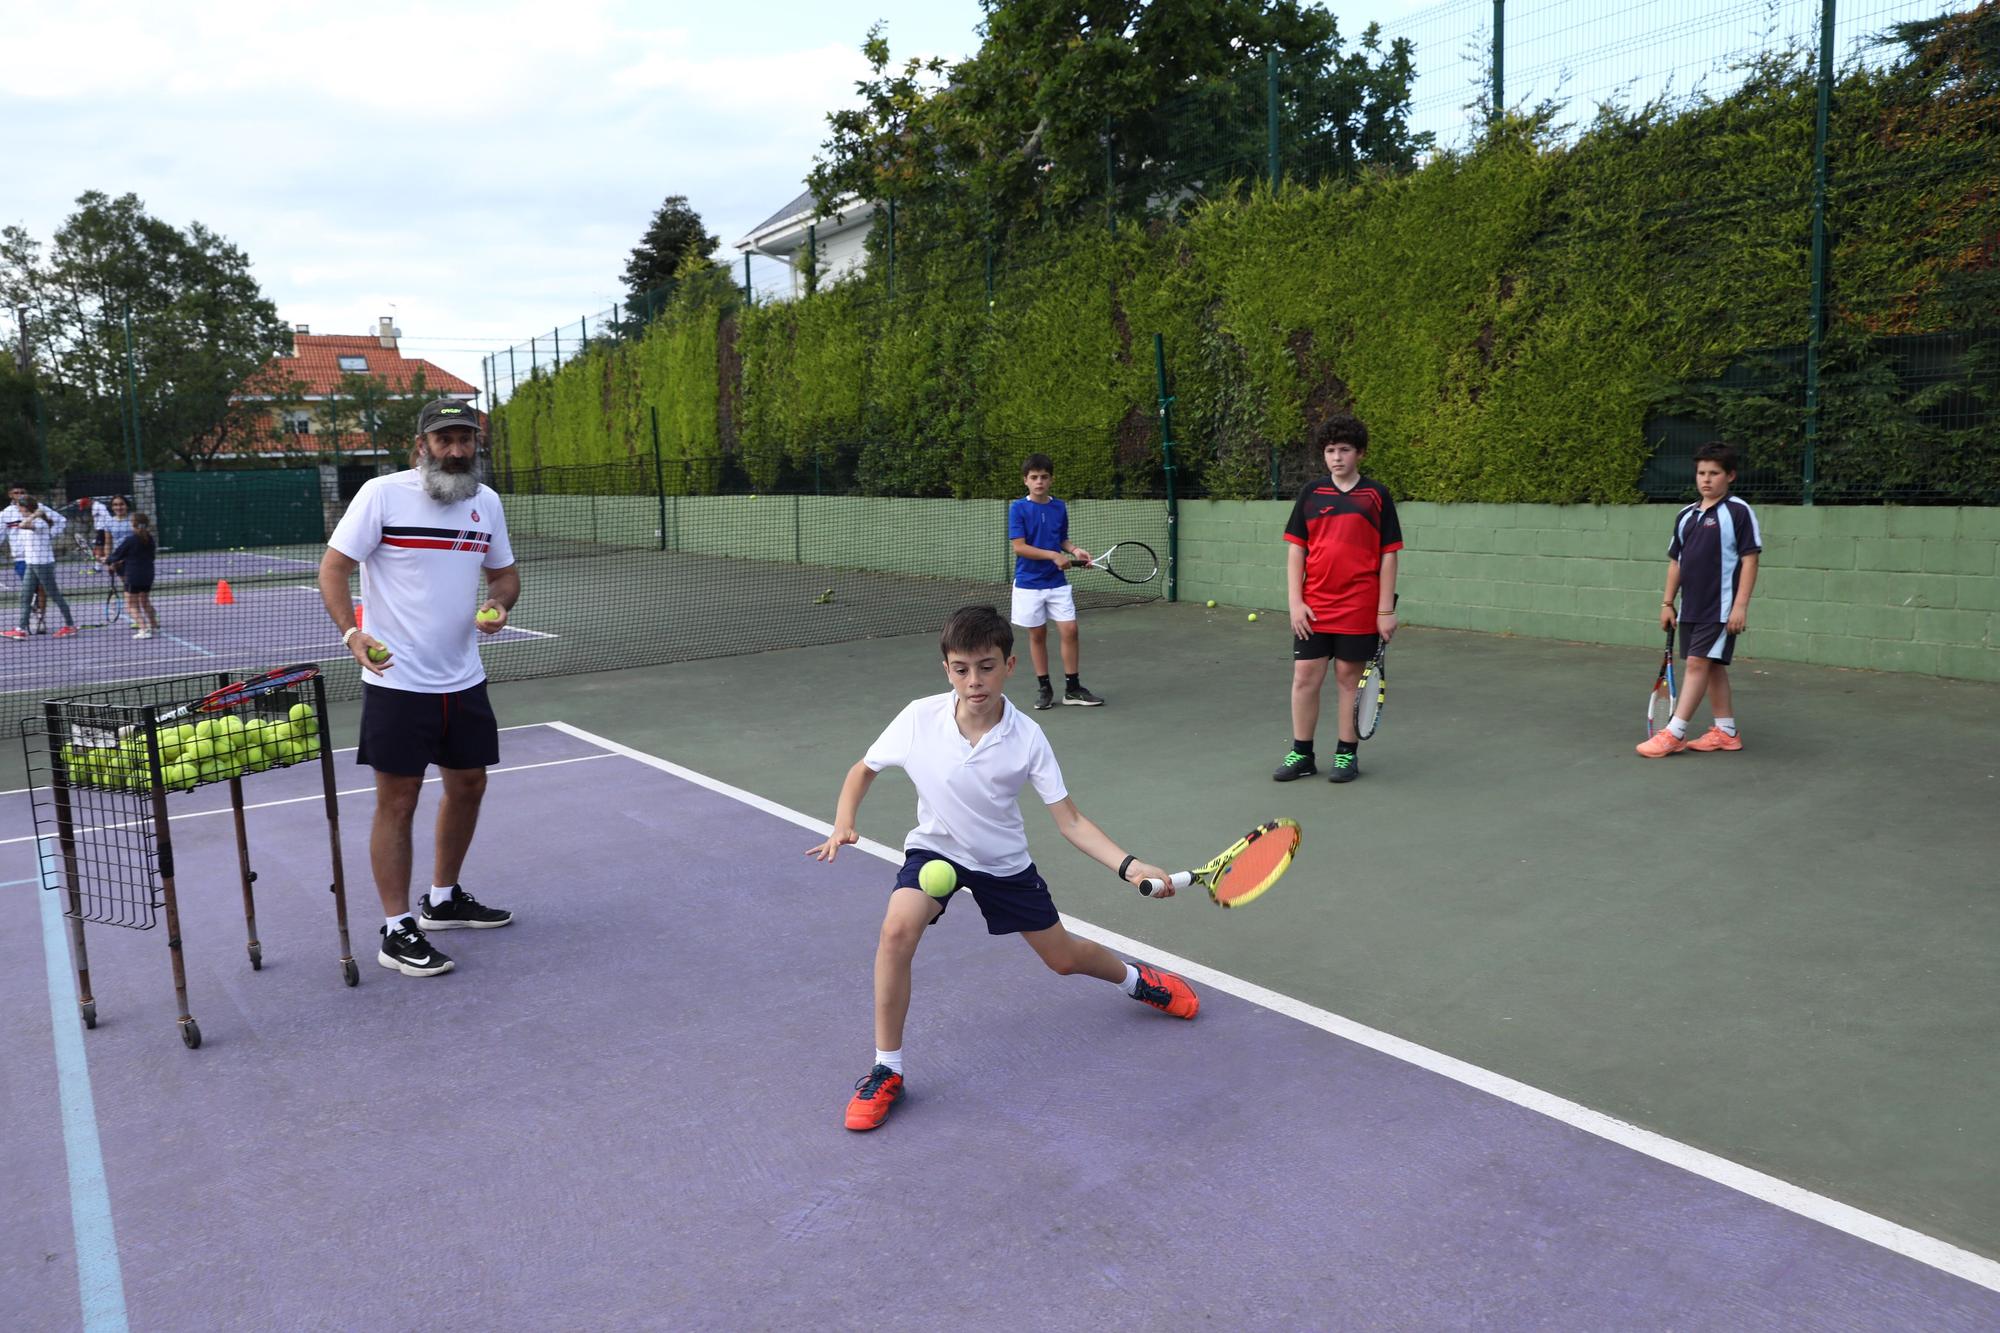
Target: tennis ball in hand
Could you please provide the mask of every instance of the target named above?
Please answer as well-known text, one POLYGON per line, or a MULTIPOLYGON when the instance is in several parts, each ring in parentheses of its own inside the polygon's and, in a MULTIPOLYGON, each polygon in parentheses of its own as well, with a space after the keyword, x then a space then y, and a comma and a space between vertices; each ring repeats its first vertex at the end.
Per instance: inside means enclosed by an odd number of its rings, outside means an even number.
POLYGON ((920 886, 926 894, 940 899, 950 896, 957 887, 956 873, 953 867, 946 861, 934 859, 922 865, 918 877, 920 886))
POLYGON ((1257 613, 1252 612, 1247 615, 1247 621, 1254 624, 1258 619, 1257 613))
POLYGON ((378 645, 370 645, 366 650, 366 656, 369 661, 378 664, 387 660, 390 656, 389 650, 385 647, 378 645))
POLYGON ((475 620, 480 623, 487 624, 498 622, 501 618, 501 611, 497 608, 482 608, 476 613, 475 620))

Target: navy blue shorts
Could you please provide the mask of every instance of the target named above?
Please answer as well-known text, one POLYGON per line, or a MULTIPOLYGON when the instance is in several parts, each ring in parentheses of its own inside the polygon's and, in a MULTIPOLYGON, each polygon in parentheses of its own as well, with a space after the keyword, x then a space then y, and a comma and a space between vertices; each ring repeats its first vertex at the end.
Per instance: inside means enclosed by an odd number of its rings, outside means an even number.
MULTIPOLYGON (((984 917, 989 935, 1001 935, 1043 930, 1059 924, 1059 916, 1047 886, 1032 864, 1014 875, 997 876, 970 869, 921 848, 909 850, 895 881, 897 889, 910 888, 922 892, 918 877, 922 866, 932 860, 944 860, 954 867, 960 888, 970 889, 984 917)), ((938 901, 939 910, 932 922, 940 919, 951 901, 957 897, 956 893, 938 901)))
POLYGON ((1379 646, 1379 636, 1375 634, 1346 634, 1314 632, 1303 638, 1294 638, 1294 660, 1316 660, 1330 658, 1351 662, 1366 662, 1372 659, 1379 646))
POLYGON ((364 684, 357 762, 385 773, 420 777, 429 765, 452 769, 480 769, 496 764, 499 758, 497 721, 483 681, 467 690, 451 693, 423 693, 364 684))
POLYGON ((1725 633, 1726 626, 1719 623, 1693 623, 1682 621, 1680 625, 1680 645, 1683 658, 1704 658, 1718 665, 1727 666, 1733 659, 1733 650, 1737 636, 1725 633))

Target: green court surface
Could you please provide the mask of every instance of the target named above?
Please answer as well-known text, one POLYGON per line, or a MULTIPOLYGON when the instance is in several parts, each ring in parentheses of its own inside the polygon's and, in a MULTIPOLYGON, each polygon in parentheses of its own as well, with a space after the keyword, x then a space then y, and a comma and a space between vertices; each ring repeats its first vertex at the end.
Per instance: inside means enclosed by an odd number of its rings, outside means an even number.
MULTIPOLYGON (((1041 810, 1026 817, 1037 860, 1065 912, 1986 1255, 2000 1258, 2000 1149, 1992 1130, 2000 1073, 1990 1054, 2000 1018, 2000 913, 1993 811, 2000 805, 2000 687, 1740 659, 1732 670, 1746 750, 1645 761, 1632 754, 1658 652, 1408 628, 1390 653, 1390 703, 1355 784, 1270 781, 1288 739, 1289 640, 1282 616, 1157 605, 1084 615, 1084 679, 1109 706, 1039 713, 1082 810, 1137 854, 1176 866, 1198 864, 1255 821, 1286 814, 1305 825, 1305 843, 1294 871, 1253 908, 1223 913, 1198 894, 1147 902, 1068 846, 1041 810)), ((494 686, 502 725, 563 720, 824 819, 847 768, 908 698, 945 689, 934 636, 905 636, 494 686)), ((911 786, 895 771, 876 784, 860 819, 863 834, 896 845, 915 819, 911 786)), ((871 1042, 865 1002, 852 1011, 799 1014, 865 1058, 871 1042)), ((497 885, 522 868, 482 864, 475 841, 466 882, 497 885)), ((1009 697, 1025 705, 1035 688, 1023 643, 1009 697)), ((591 894, 589 865, 542 868, 575 879, 580 906, 591 894)), ((335 707, 336 743, 352 744, 356 705, 335 707)), ((748 956, 742 966, 782 979, 783 957, 748 956)), ((849 1089, 828 1087, 825 1114, 837 1118, 849 1089)), ((754 878, 701 891, 756 894, 754 878)), ((367 798, 347 797, 345 818, 366 819, 367 798)), ((850 959, 862 996, 871 957, 850 959)), ((354 904, 370 902, 364 877, 349 888, 354 904)), ((486 820, 525 815, 489 803, 486 820)))
MULTIPOLYGON (((1657 652, 1409 628, 1391 652, 1391 701, 1355 784, 1270 781, 1288 740, 1289 645, 1282 617, 1159 605, 1084 617, 1084 679, 1109 705, 1039 713, 1081 808, 1118 840, 1156 861, 1196 865, 1254 821, 1290 814, 1307 830, 1299 864, 1255 907, 1224 914, 1198 895, 1146 902, 1065 844, 1043 811, 1027 814, 1036 858, 1066 912, 1991 1256, 2000 1256, 2000 1147, 1991 1131, 2000 1078, 1990 1050, 2000 1023, 2000 914, 1993 812, 2000 804, 2000 687, 1741 659, 1732 670, 1746 750, 1646 761, 1634 755, 1657 652)), ((495 687, 503 723, 563 719, 825 819, 847 768, 908 697, 945 688, 933 637, 911 636, 495 687)), ((861 814, 863 834, 897 845, 914 820, 913 789, 894 771, 876 784, 861 814)), ((828 1038, 867 1054, 868 1013, 825 1016, 828 1038)), ((1033 698, 1024 642, 1010 698, 1033 698)), ((783 959, 749 958, 746 967, 782 971, 783 959)), ((837 1114, 846 1089, 828 1089, 828 1116, 837 1114)), ((754 894, 752 882, 707 888, 754 894)))

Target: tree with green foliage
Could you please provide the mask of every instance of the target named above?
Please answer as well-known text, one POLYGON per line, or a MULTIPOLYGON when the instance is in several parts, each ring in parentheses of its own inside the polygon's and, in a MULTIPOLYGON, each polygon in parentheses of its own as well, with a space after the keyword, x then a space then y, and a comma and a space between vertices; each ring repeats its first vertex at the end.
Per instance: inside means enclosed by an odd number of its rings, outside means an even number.
POLYGON ((691 257, 703 261, 720 245, 720 237, 705 232, 703 220, 684 194, 669 195, 655 213, 637 246, 632 250, 623 276, 630 306, 649 305, 650 295, 672 288, 684 263, 691 257))
POLYGON ((859 85, 862 105, 828 115, 832 133, 809 181, 822 208, 849 196, 923 206, 933 226, 945 215, 959 236, 1031 220, 1064 220, 1108 199, 1117 216, 1159 212, 1262 173, 1266 130, 1266 53, 1276 53, 1281 69, 1283 127, 1293 145, 1313 144, 1324 174, 1349 175, 1367 166, 1409 169, 1428 146, 1428 137, 1409 133, 1406 116, 1414 67, 1408 41, 1382 45, 1378 27, 1370 24, 1356 49, 1346 50, 1334 16, 1320 5, 1292 0, 1215 0, 1199 5, 1146 3, 1142 0, 992 0, 977 53, 953 67, 940 60, 893 62, 882 24, 871 29, 862 48, 873 75, 859 85))
POLYGON ((230 412, 230 399, 247 377, 289 345, 290 332, 252 275, 246 254, 197 220, 184 231, 150 215, 135 194, 114 199, 93 190, 77 198, 77 209, 44 246, 19 226, 0 229, 0 303, 24 307, 50 422, 49 446, 55 469, 122 466, 135 400, 142 469, 172 460, 192 466, 204 453, 200 441, 213 433, 230 412), (131 350, 128 371, 126 328, 129 319, 131 350))

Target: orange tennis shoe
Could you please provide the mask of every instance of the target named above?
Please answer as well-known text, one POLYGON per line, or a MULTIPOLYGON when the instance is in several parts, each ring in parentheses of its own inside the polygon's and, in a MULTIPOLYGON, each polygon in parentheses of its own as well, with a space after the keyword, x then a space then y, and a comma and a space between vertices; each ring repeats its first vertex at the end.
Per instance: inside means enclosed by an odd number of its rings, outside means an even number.
POLYGON ((846 1109, 845 1128, 855 1131, 866 1131, 879 1127, 886 1118, 891 1107, 904 1096, 904 1080, 902 1075, 881 1064, 877 1064, 856 1083, 856 1090, 846 1109))
POLYGON ((1146 965, 1138 965, 1139 977, 1134 998, 1171 1016, 1183 1019, 1192 1019, 1197 1016, 1200 1006, 1199 996, 1186 981, 1175 974, 1146 965))
POLYGON ((1723 732, 1719 727, 1712 726, 1703 735, 1687 743, 1687 749, 1700 752, 1725 751, 1740 751, 1743 747, 1740 737, 1723 732))
POLYGON ((1643 757, 1652 758, 1665 757, 1689 748, 1687 741, 1674 736, 1671 731, 1663 729, 1635 747, 1636 753, 1643 757))

